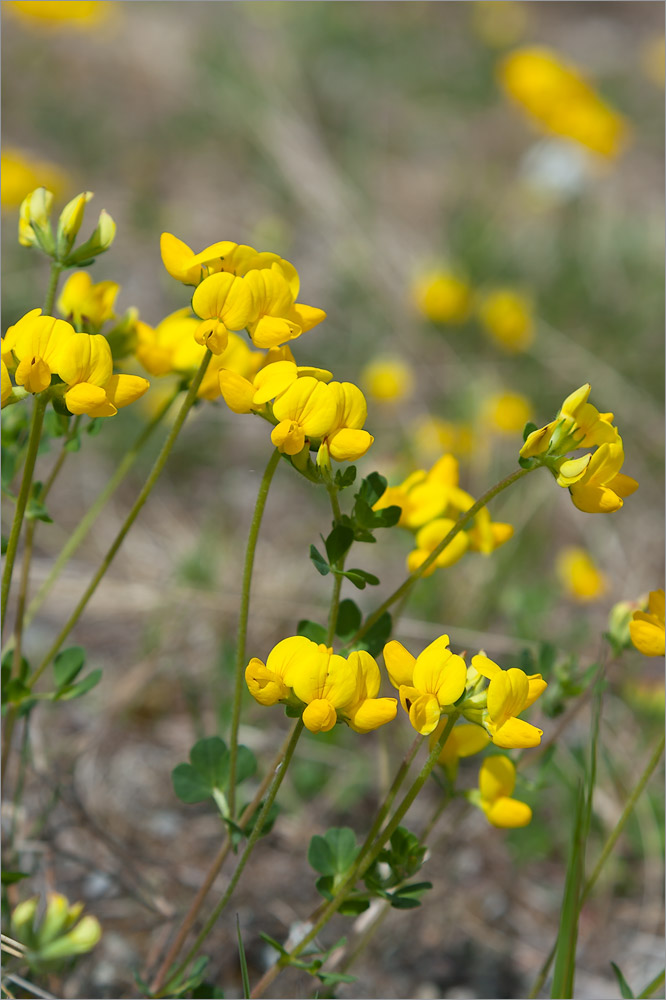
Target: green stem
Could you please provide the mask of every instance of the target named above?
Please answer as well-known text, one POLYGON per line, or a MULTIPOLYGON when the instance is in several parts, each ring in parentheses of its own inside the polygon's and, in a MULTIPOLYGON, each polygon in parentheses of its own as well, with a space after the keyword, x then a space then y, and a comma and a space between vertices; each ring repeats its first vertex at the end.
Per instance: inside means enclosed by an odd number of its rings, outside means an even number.
POLYGON ((63 269, 62 265, 57 261, 53 260, 51 264, 49 283, 47 289, 43 311, 45 315, 51 315, 53 308, 58 283, 60 275, 63 269))
POLYGON ((60 552, 49 574, 28 606, 25 617, 26 626, 30 623, 69 560, 87 535, 103 508, 121 483, 131 468, 141 450, 172 405, 180 391, 180 386, 165 402, 154 417, 137 438, 135 442, 125 454, 111 478, 80 521, 60 552))
POLYGON ((285 753, 283 763, 277 769, 263 806, 254 825, 246 846, 222 898, 212 912, 190 950, 183 961, 174 972, 167 983, 165 989, 154 995, 158 998, 165 996, 172 984, 175 986, 193 958, 197 953, 230 899, 258 839, 284 777, 287 771, 299 738, 304 728, 302 720, 298 720, 292 731, 291 737, 285 753))
POLYGON ((471 507, 460 516, 451 530, 416 570, 369 616, 349 642, 349 646, 357 643, 363 636, 395 602, 408 593, 414 584, 435 561, 441 553, 478 512, 490 502, 493 498, 533 470, 521 468, 504 479, 491 488, 471 507))
MULTIPOLYGON (((327 636, 326 645, 330 647, 333 643, 339 610, 341 589, 343 578, 341 573, 334 574, 333 589, 329 613, 327 636)), ((338 523, 342 517, 338 497, 338 493, 337 489, 330 479, 326 479, 325 484, 330 499, 334 520, 334 525, 338 523)), ((337 568, 342 571, 344 568, 345 556, 342 556, 336 563, 337 568)))
POLYGON ((408 772, 412 762, 422 744, 424 738, 419 733, 414 740, 403 760, 382 805, 378 811, 374 822, 359 852, 361 858, 371 846, 379 833, 382 825, 408 772))
POLYGON ((7 546, 2 583, 0 612, 2 619, 3 629, 6 617, 6 610, 15 558, 25 511, 31 489, 35 464, 37 456, 47 399, 46 393, 42 392, 35 397, 27 451, 20 490, 18 495, 13 522, 7 546))
POLYGON ((288 954, 281 957, 264 975, 251 994, 252 1000, 262 996, 263 992, 277 976, 283 967, 288 964, 290 959, 298 956, 316 937, 340 907, 357 881, 377 858, 385 844, 395 831, 430 775, 438 759, 452 729, 459 716, 455 710, 450 716, 440 738, 434 746, 414 783, 396 810, 390 822, 379 835, 365 856, 361 851, 350 872, 309 933, 288 954))
POLYGON ((252 575, 257 542, 270 485, 281 456, 279 451, 276 447, 270 458, 263 475, 259 488, 247 543, 244 567, 237 637, 234 696, 231 723, 228 798, 230 816, 233 820, 235 814, 235 784, 238 744, 238 735, 244 678, 244 669, 246 665, 246 647, 252 575))
POLYGON ((115 539, 79 602, 29 682, 31 689, 48 666, 77 622, 80 616, 114 558, 124 539, 148 498, 162 471, 189 411, 196 400, 197 392, 212 356, 208 349, 192 382, 171 430, 159 454, 143 487, 115 539))
MULTIPOLYGON (((581 893, 580 904, 581 909, 586 901, 628 820, 637 802, 649 779, 660 760, 664 750, 666 737, 662 735, 640 778, 631 793, 619 820, 606 841, 598 860, 581 893)), ((537 977, 530 993, 530 1000, 535 1000, 546 980, 557 950, 557 940, 556 940, 537 977)))

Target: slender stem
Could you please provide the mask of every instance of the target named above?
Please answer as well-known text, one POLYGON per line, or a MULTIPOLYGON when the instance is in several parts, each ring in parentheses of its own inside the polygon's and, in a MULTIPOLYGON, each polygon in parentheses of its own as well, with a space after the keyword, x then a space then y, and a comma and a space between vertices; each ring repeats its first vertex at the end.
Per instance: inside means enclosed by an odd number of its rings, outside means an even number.
POLYGON ((287 771, 299 738, 304 728, 301 718, 293 727, 283 761, 276 771, 263 806, 257 818, 244 851, 240 858, 222 899, 215 907, 186 957, 174 972, 166 986, 156 997, 163 997, 172 983, 176 984, 203 943, 230 899, 258 839, 284 777, 287 771))
POLYGON ((47 400, 46 393, 42 392, 35 397, 26 457, 21 485, 16 504, 15 514, 7 546, 5 564, 2 580, 1 601, 0 613, 2 617, 2 627, 4 628, 6 616, 6 611, 14 563, 26 506, 30 494, 47 400))
POLYGON ((83 517, 63 547, 47 577, 28 606, 25 617, 25 625, 30 624, 39 608, 67 563, 87 535, 105 505, 128 473, 141 450, 172 405, 180 391, 179 386, 172 396, 168 398, 151 421, 146 426, 122 459, 113 475, 83 517))
POLYGON ((63 269, 62 265, 54 259, 51 263, 49 282, 45 299, 44 310, 44 315, 50 315, 52 312, 58 283, 60 275, 63 269))
POLYGON ((281 456, 280 451, 276 448, 269 459, 259 487, 246 548, 237 636, 234 694, 231 723, 228 796, 229 813, 233 820, 235 813, 236 770, 238 746, 238 735, 246 659, 246 647, 252 575, 257 542, 270 485, 281 456))
MULTIPOLYGON (((154 979, 151 989, 152 994, 158 993, 163 986, 170 969, 176 960, 185 940, 193 925, 204 901, 222 867, 231 847, 231 840, 228 832, 219 851, 192 903, 175 938, 154 979)), ((256 812, 266 791, 285 755, 297 724, 295 722, 252 800, 245 808, 240 816, 238 826, 243 830, 256 812)))
POLYGON ((434 746, 414 783, 396 810, 390 822, 379 835, 373 845, 365 855, 361 852, 347 877, 310 931, 288 954, 281 957, 263 976, 251 994, 251 1000, 256 1000, 273 981, 284 966, 288 964, 290 958, 297 957, 317 936, 331 918, 338 910, 357 881, 377 858, 386 842, 393 834, 422 788, 437 762, 443 747, 460 713, 454 711, 450 716, 440 738, 434 746))
POLYGON ((30 688, 36 683, 60 648, 74 626, 110 565, 124 539, 145 503, 160 475, 188 413, 196 399, 197 392, 212 356, 208 349, 192 382, 171 430, 158 456, 144 485, 121 528, 82 597, 39 666, 30 680, 30 688))
POLYGON ((362 857, 371 846, 376 837, 379 833, 382 825, 408 772, 412 762, 425 738, 418 734, 404 757, 383 803, 380 808, 360 850, 358 857, 362 857))
POLYGON ((395 602, 408 593, 414 584, 435 561, 441 553, 478 512, 490 502, 494 497, 529 473, 531 469, 521 469, 508 476, 490 489, 471 507, 460 516, 451 530, 417 569, 413 571, 399 587, 369 616, 356 633, 349 641, 349 645, 355 644, 395 602))
MULTIPOLYGON (((326 644, 331 647, 333 643, 339 610, 341 589, 343 578, 341 573, 334 574, 333 589, 329 613, 326 644)), ((329 480, 325 480, 327 491, 330 499, 334 520, 334 524, 338 523, 341 518, 341 511, 338 498, 338 491, 334 484, 329 480)), ((343 571, 346 553, 336 563, 337 568, 343 571)))
MULTIPOLYGON (((651 775, 659 762, 664 751, 666 736, 662 735, 640 778, 631 793, 623 811, 616 825, 606 841, 598 860, 581 893, 580 904, 581 909, 587 900, 607 860, 610 855, 651 775)), ((557 944, 556 940, 537 977, 530 993, 530 1000, 534 1000, 538 995, 547 977, 556 953, 557 944)))

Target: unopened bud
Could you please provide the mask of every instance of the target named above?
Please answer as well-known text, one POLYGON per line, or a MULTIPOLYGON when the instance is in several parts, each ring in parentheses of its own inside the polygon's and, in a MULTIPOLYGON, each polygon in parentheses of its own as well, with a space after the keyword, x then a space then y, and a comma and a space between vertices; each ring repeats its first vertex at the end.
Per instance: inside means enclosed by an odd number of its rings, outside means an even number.
POLYGON ((87 191, 78 195, 67 204, 60 214, 57 231, 56 241, 58 256, 63 258, 72 247, 83 221, 86 203, 93 197, 93 192, 87 191))
POLYGON ((74 955, 83 954, 91 950, 100 940, 102 931, 98 920, 93 916, 89 915, 82 918, 76 926, 66 934, 49 943, 46 947, 40 948, 38 954, 38 960, 42 962, 51 962, 67 958, 74 955))
POLYGON ((50 216, 53 199, 53 193, 41 186, 25 196, 19 211, 19 228, 18 233, 19 243, 24 246, 38 246, 51 257, 55 251, 55 246, 50 221, 50 216))
POLYGON ((90 238, 67 257, 67 264, 82 264, 108 249, 111 245, 114 239, 116 231, 116 224, 106 210, 102 210, 99 217, 97 226, 90 238))

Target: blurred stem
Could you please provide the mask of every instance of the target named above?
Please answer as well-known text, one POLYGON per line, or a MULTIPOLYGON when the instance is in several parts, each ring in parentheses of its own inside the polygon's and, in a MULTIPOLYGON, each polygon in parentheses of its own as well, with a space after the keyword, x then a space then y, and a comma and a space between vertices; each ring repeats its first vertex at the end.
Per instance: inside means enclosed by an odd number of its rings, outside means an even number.
POLYGON ((663 987, 666 976, 666 970, 662 970, 641 992, 639 995, 639 1000, 646 1000, 651 997, 656 990, 663 987))
POLYGON ((395 831, 430 775, 436 763, 452 729, 459 716, 459 712, 453 711, 443 731, 411 788, 405 795, 390 821, 367 852, 360 851, 356 861, 348 875, 311 930, 287 955, 283 955, 263 976, 251 994, 251 1000, 261 997, 266 989, 277 976, 283 967, 289 964, 289 959, 296 957, 314 940, 345 900, 357 881, 377 858, 385 844, 395 831))
POLYGON ((246 846, 222 898, 214 909, 185 958, 171 976, 164 989, 155 995, 158 999, 168 992, 171 985, 175 987, 212 929, 230 899, 258 839, 288 768, 304 725, 300 718, 292 728, 283 761, 274 774, 266 799, 254 825, 246 846))
MULTIPOLYGON (((583 887, 579 904, 581 908, 586 901, 627 822, 640 796, 653 772, 661 759, 665 746, 666 736, 662 735, 647 765, 629 797, 619 820, 605 843, 600 856, 591 874, 583 887)), ((557 950, 557 940, 556 940, 537 977, 529 995, 530 1000, 535 1000, 545 983, 557 950)))
POLYGON ((145 483, 121 528, 76 607, 30 680, 31 689, 41 676, 59 650, 79 618, 114 558, 124 539, 147 500, 162 471, 185 420, 192 406, 196 400, 197 392, 212 356, 208 349, 189 388, 180 410, 145 483))
POLYGON ((266 467, 259 487, 246 548, 238 626, 235 671, 235 682, 231 724, 228 797, 229 815, 233 819, 235 815, 236 770, 238 746, 238 733, 243 689, 247 634, 252 576, 257 542, 270 485, 281 456, 280 450, 275 448, 266 467))
POLYGON ((6 552, 5 563, 2 580, 1 603, 2 628, 4 628, 6 617, 6 611, 14 563, 25 512, 32 485, 34 469, 40 441, 47 399, 47 394, 43 392, 35 396, 28 444, 20 490, 17 498, 15 512, 6 552))
POLYGON ((16 828, 17 810, 22 798, 29 753, 29 741, 30 711, 24 715, 19 768, 16 786, 13 798, 13 802, 10 831, 9 836, 9 848, 10 856, 13 860, 16 828))
POLYGON ((418 734, 406 754, 387 793, 384 801, 378 811, 373 824, 359 852, 361 858, 371 846, 376 837, 379 833, 382 825, 408 772, 412 762, 423 742, 424 737, 418 734))
MULTIPOLYGON (((185 940, 193 925, 204 901, 214 882, 231 848, 231 839, 228 832, 219 851, 192 903, 174 940, 157 973, 150 990, 154 995, 161 990, 170 969, 180 953, 185 940)), ((240 816, 238 826, 243 830, 256 812, 268 787, 284 758, 297 725, 295 722, 260 785, 253 799, 245 808, 240 816)))
POLYGON ((508 476, 491 488, 471 507, 461 515, 451 530, 423 562, 366 620, 355 634, 349 641, 349 645, 355 644, 379 619, 393 604, 408 594, 414 584, 435 561, 441 553, 482 508, 486 506, 492 499, 533 470, 521 468, 508 476))
POLYGON ((78 524, 61 550, 49 574, 28 606, 25 618, 25 625, 30 624, 39 608, 67 563, 87 535, 103 508, 126 476, 146 442, 163 419, 180 392, 180 385, 165 402, 151 421, 147 424, 130 449, 126 452, 113 475, 78 524))

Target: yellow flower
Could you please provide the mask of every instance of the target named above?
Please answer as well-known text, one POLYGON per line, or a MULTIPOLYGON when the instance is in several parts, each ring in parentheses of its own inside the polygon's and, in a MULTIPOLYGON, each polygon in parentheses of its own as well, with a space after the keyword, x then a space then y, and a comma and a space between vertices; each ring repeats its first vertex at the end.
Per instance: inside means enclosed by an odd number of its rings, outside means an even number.
POLYGON ((412 393, 414 382, 413 371, 401 358, 376 358, 363 369, 361 379, 369 395, 379 402, 395 402, 403 400, 412 393))
POLYGON ((466 281, 450 272, 442 271, 433 271, 419 278, 414 282, 412 290, 414 304, 420 313, 432 322, 439 324, 462 324, 469 318, 471 304, 471 289, 466 281))
POLYGON ((187 285, 197 285, 202 277, 202 265, 192 263, 195 255, 189 246, 171 234, 166 232, 161 234, 160 241, 160 250, 163 263, 165 268, 171 277, 182 282, 187 285))
POLYGON ((565 136, 610 159, 617 156, 625 143, 628 129, 624 118, 602 100, 574 66, 565 62, 553 51, 547 48, 529 47, 511 52, 501 63, 498 72, 500 83, 508 95, 526 111, 533 121, 548 133, 565 136))
POLYGON ((413 473, 399 486, 389 487, 374 506, 375 511, 391 505, 401 506, 402 512, 399 524, 404 527, 415 530, 443 514, 449 508, 457 512, 468 509, 474 504, 474 497, 458 487, 459 475, 459 465, 453 455, 442 455, 429 471, 419 470, 413 473))
POLYGON ((634 493, 638 486, 637 481, 619 472, 624 460, 623 444, 619 441, 614 444, 603 443, 593 454, 582 477, 576 482, 568 487, 574 504, 580 511, 591 513, 604 513, 613 512, 623 507, 623 498, 634 493))
POLYGON ((327 370, 304 366, 297 366, 295 361, 287 359, 272 361, 270 353, 264 356, 257 352, 250 352, 252 357, 258 359, 259 371, 255 373, 248 369, 247 374, 243 373, 238 365, 222 365, 218 372, 219 388, 229 408, 235 413, 249 413, 264 410, 267 402, 280 396, 300 377, 311 377, 323 382, 329 382, 333 374, 327 370))
POLYGON ((14 375, 16 384, 24 387, 29 393, 39 393, 50 386, 52 374, 59 374, 57 367, 61 349, 76 333, 70 324, 54 317, 41 315, 41 309, 34 309, 21 318, 14 326, 9 328, 3 342, 3 358, 11 350, 19 362, 14 375))
POLYGON ((557 561, 557 573, 562 584, 569 595, 577 601, 585 602, 597 600, 607 589, 607 580, 596 566, 586 550, 578 547, 570 547, 563 550, 559 555, 557 561))
POLYGON ((324 310, 294 302, 298 291, 298 280, 295 270, 290 282, 285 275, 284 262, 272 264, 270 268, 265 267, 249 270, 245 277, 252 293, 252 317, 247 326, 254 345, 260 348, 269 348, 276 347, 299 336, 327 318, 324 310))
POLYGON ((665 609, 664 590, 660 589, 650 592, 647 613, 643 611, 636 611, 633 615, 629 627, 631 639, 635 647, 646 656, 663 656, 665 651, 665 609))
POLYGON ((3 359, 1 362, 0 360, 1 372, 1 404, 3 408, 9 400, 13 391, 13 387, 6 363, 3 359))
POLYGON ((445 709, 453 705, 465 690, 467 672, 464 660, 449 650, 449 636, 443 635, 428 645, 416 659, 399 641, 393 640, 386 644, 383 651, 386 667, 392 684, 398 689, 402 706, 409 716, 412 726, 423 735, 428 735, 435 730, 445 709))
POLYGON ((64 23, 84 28, 100 23, 107 18, 113 5, 103 0, 47 0, 5 0, 4 6, 12 11, 29 24, 35 22, 48 26, 58 27, 64 23))
MULTIPOLYGON (((449 533, 455 524, 454 520, 446 518, 436 518, 421 528, 416 535, 416 548, 407 556, 407 568, 409 573, 414 573, 449 533)), ((461 530, 442 551, 428 569, 424 570, 423 577, 429 576, 439 567, 448 567, 458 561, 465 553, 469 546, 469 534, 461 530)))
POLYGON ((286 701, 294 708, 301 708, 304 725, 312 732, 328 732, 338 721, 345 722, 358 733, 368 732, 390 721, 396 716, 396 699, 376 698, 380 684, 380 671, 374 659, 367 652, 353 652, 347 659, 323 645, 319 645, 306 638, 298 636, 285 639, 278 643, 270 653, 265 664, 254 657, 247 666, 245 675, 249 690, 257 701, 267 706, 286 701))
POLYGON ((515 786, 516 772, 515 764, 507 757, 502 755, 494 755, 486 758, 482 763, 479 776, 479 799, 469 797, 479 805, 492 825, 502 828, 514 828, 528 825, 532 817, 532 810, 527 804, 511 797, 515 786))
POLYGON ((327 385, 312 377, 307 376, 297 379, 273 404, 273 413, 278 422, 271 434, 272 443, 283 453, 292 456, 302 451, 308 438, 321 438, 330 430, 334 423, 337 413, 337 398, 327 385))
POLYGON ((229 330, 237 331, 246 327, 253 312, 253 304, 249 286, 244 278, 235 276, 227 272, 217 272, 205 278, 196 288, 192 298, 192 309, 202 321, 194 332, 196 342, 207 347, 215 354, 221 354, 227 346, 229 330))
POLYGON ((473 523, 467 531, 470 551, 477 551, 484 555, 489 555, 502 545, 513 537, 514 531, 512 524, 501 522, 493 522, 488 510, 484 507, 475 515, 473 523))
POLYGON ((59 257, 64 257, 72 247, 82 224, 85 212, 85 206, 93 196, 93 192, 87 191, 78 195, 68 203, 60 213, 57 230, 56 243, 59 257))
POLYGON ((499 347, 510 353, 517 353, 527 350, 534 340, 534 324, 531 304, 525 296, 509 288, 498 288, 485 293, 481 299, 479 307, 479 316, 485 329, 499 347))
POLYGON ((107 320, 114 318, 114 305, 120 286, 112 281, 103 281, 94 285, 88 271, 80 270, 71 275, 64 285, 58 301, 58 309, 63 316, 75 325, 89 327, 93 330, 99 330, 107 320))
POLYGON ((15 147, 4 148, 0 157, 1 190, 0 199, 3 210, 19 208, 26 195, 40 186, 51 191, 56 196, 60 196, 70 184, 69 178, 61 168, 47 161, 42 161, 15 147))
POLYGON ((471 659, 472 667, 490 681, 487 691, 487 713, 484 717, 483 723, 494 744, 503 748, 525 748, 539 745, 543 731, 516 717, 531 705, 543 692, 547 685, 540 674, 528 675, 518 668, 503 669, 483 654, 479 653, 471 659))
POLYGON ((103 417, 116 415, 118 409, 130 404, 148 390, 149 382, 145 379, 134 375, 113 374, 113 361, 107 340, 101 335, 82 334, 74 335, 60 345, 55 361, 57 373, 68 386, 64 396, 68 410, 75 415, 86 414, 91 417, 103 417))
MULTIPOLYGON (((455 780, 459 760, 473 755, 482 751, 490 741, 490 736, 478 725, 469 723, 455 724, 441 751, 438 761, 446 770, 451 780, 455 780)), ((429 747, 431 751, 440 738, 448 721, 448 716, 443 716, 438 725, 429 738, 429 747)))
POLYGON ((360 389, 353 383, 329 382, 328 389, 336 403, 336 415, 321 444, 316 462, 321 465, 329 465, 329 455, 336 461, 354 461, 366 454, 375 438, 362 428, 367 416, 367 403, 360 389))
POLYGON ((493 395, 486 399, 483 406, 481 416, 482 422, 499 434, 510 435, 522 431, 526 423, 532 418, 532 405, 527 398, 519 394, 507 392, 493 395))
POLYGON ((261 705, 270 706, 289 698, 291 688, 285 679, 292 671, 292 667, 306 671, 315 669, 320 656, 318 646, 306 637, 294 636, 280 641, 269 654, 265 665, 259 658, 252 658, 246 668, 245 677, 250 693, 261 705))
POLYGON ((462 457, 469 455, 474 450, 474 437, 472 429, 466 425, 458 424, 435 417, 424 417, 414 423, 411 430, 413 444, 418 454, 426 458, 431 458, 435 455, 439 455, 445 452, 462 457))

